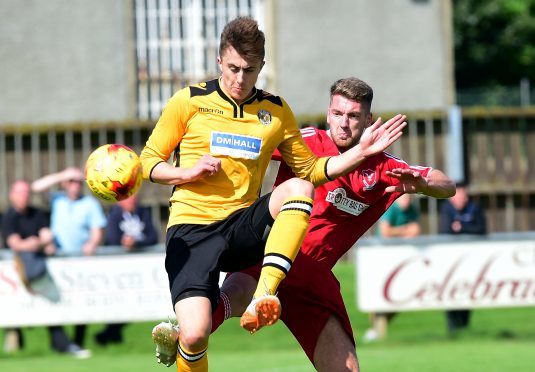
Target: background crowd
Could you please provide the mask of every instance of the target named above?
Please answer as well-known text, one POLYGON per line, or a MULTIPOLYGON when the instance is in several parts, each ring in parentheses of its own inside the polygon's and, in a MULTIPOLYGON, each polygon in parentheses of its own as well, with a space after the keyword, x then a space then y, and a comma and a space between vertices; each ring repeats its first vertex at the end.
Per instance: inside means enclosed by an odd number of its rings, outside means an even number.
MULTIPOLYGON (((1 221, 2 243, 5 248, 12 251, 16 268, 22 282, 30 293, 41 294, 51 301, 60 300, 53 292, 52 278, 48 274, 46 266, 46 258, 50 256, 91 256, 108 246, 121 246, 125 252, 131 252, 135 249, 157 244, 159 235, 154 225, 150 209, 139 205, 137 194, 111 206, 106 214, 102 204, 95 198, 84 191, 84 174, 79 168, 70 167, 59 172, 50 174, 38 179, 31 183, 25 180, 16 180, 11 186, 9 195, 10 207, 3 215, 1 221), (48 201, 50 207, 46 210, 33 206, 31 202, 33 193, 42 194, 48 201)), ((84 348, 86 341, 86 324, 75 325, 72 337, 68 335, 64 327, 58 325, 48 327, 50 338, 50 348, 58 352, 70 354, 78 358, 86 358, 91 356, 91 352, 84 348)), ((107 324, 103 330, 95 335, 95 341, 100 345, 122 342, 122 331, 125 324, 107 324)), ((24 336, 21 329, 6 329, 4 333, 4 352, 14 352, 24 347, 24 336)))

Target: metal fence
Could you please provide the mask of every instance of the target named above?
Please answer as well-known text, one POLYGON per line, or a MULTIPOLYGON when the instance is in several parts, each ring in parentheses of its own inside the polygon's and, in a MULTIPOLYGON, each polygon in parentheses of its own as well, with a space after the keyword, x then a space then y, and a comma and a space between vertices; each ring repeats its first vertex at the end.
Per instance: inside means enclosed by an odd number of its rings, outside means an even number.
POLYGON ((168 98, 180 88, 197 82, 217 77, 220 73, 216 63, 218 52, 220 34, 226 23, 238 16, 253 16, 263 26, 265 17, 264 0, 180 0, 176 1, 160 0, 134 0, 135 26, 137 87, 136 94, 137 98, 138 118, 145 119, 157 119, 168 98))
MULTIPOLYGON (((535 231, 535 107, 521 108, 476 108, 461 109, 462 140, 461 179, 468 182, 470 193, 486 210, 489 232, 535 231)), ((428 165, 443 170, 449 175, 458 174, 460 170, 451 168, 459 165, 450 163, 451 154, 458 146, 450 141, 451 130, 447 111, 408 113, 409 123, 402 138, 387 151, 403 158, 411 164, 428 165)), ((434 234, 438 229, 438 212, 442 201, 431 198, 421 197, 418 201, 423 215, 422 222, 423 232, 434 234)), ((325 126, 324 118, 306 120, 306 125, 325 126)), ((380 113, 383 118, 391 117, 394 113, 380 113)))
MULTIPOLYGON (((470 183, 471 193, 486 208, 490 232, 530 231, 535 229, 535 108, 521 109, 495 109, 491 110, 473 109, 462 111, 463 146, 464 154, 463 164, 465 177, 470 183)), ((0 172, 3 176, 0 180, 0 211, 4 211, 8 204, 8 187, 15 179, 23 178, 31 181, 45 174, 55 172, 69 166, 83 166, 85 159, 94 148, 106 143, 122 143, 140 152, 154 125, 153 121, 131 121, 104 123, 73 123, 69 125, 15 126, 0 128, 0 172)), ((389 151, 413 164, 429 165, 448 172, 448 157, 452 147, 448 138, 449 125, 447 111, 408 113, 409 124, 402 139, 395 143, 389 151)), ((171 189, 145 182, 141 191, 143 203, 153 207, 154 214, 164 225, 167 218, 167 207, 171 189)), ((439 201, 434 198, 418 198, 423 216, 422 224, 424 233, 437 233, 439 201)), ((302 125, 326 126, 322 116, 316 119, 301 118, 302 125)), ((44 204, 41 198, 36 198, 35 204, 44 204)), ((382 113, 383 118, 390 117, 390 113, 382 113)))
POLYGON ((487 107, 491 106, 502 107, 517 107, 515 106, 527 107, 535 105, 535 88, 528 78, 522 78, 518 86, 502 86, 466 89, 457 89, 456 94, 457 104, 464 106, 483 106, 487 107))
MULTIPOLYGON (((3 176, 0 180, 0 214, 9 206, 8 196, 10 184, 17 179, 32 181, 44 175, 56 172, 71 166, 83 167, 90 152, 100 145, 108 143, 122 143, 134 149, 137 153, 141 151, 155 123, 146 121, 131 121, 127 122, 89 123, 82 124, 76 123, 59 125, 33 126, 35 125, 0 127, 0 172, 3 176)), ((167 200, 171 192, 170 186, 167 191, 164 186, 156 185, 145 182, 141 189, 143 203, 152 207, 156 225, 162 224, 163 229, 167 205, 167 200)), ((32 203, 43 208, 48 208, 48 199, 35 194, 32 203)), ((108 208, 111 204, 103 203, 104 208, 108 208)))

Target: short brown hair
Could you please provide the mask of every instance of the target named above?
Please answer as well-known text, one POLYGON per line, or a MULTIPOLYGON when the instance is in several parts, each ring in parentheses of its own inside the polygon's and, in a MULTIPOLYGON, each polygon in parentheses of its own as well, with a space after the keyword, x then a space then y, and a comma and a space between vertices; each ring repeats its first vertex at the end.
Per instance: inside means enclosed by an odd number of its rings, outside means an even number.
POLYGON ((371 111, 371 106, 373 98, 373 90, 366 82, 354 77, 350 77, 337 80, 331 87, 330 92, 331 100, 334 95, 340 95, 350 100, 363 104, 367 105, 368 111, 371 111))
POLYGON ((238 17, 226 25, 223 30, 221 35, 219 51, 220 57, 227 48, 231 46, 237 51, 239 55, 249 62, 255 61, 263 61, 265 54, 265 40, 264 33, 260 30, 259 30, 257 21, 250 17, 238 17))

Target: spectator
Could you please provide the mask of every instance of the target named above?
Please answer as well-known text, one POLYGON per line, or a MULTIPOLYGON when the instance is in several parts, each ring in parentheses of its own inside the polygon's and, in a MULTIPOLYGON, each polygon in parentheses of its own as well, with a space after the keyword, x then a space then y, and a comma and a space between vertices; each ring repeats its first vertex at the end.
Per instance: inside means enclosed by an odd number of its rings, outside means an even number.
MULTIPOLYGON (((112 206, 108 215, 108 220, 105 235, 105 245, 121 246, 126 252, 130 252, 134 249, 153 245, 158 242, 157 232, 154 226, 150 208, 140 206, 138 202, 138 196, 134 195, 112 206)), ((101 345, 105 345, 109 343, 121 343, 123 339, 122 333, 125 323, 118 323, 114 324, 109 324, 100 332, 95 335, 95 342, 101 345)))
MULTIPOLYGON (((20 263, 19 273, 26 286, 31 290, 32 282, 42 277, 46 271, 45 257, 54 254, 56 250, 46 215, 43 211, 30 205, 31 192, 29 182, 18 180, 12 184, 9 195, 11 206, 4 217, 2 223, 2 232, 7 247, 12 250, 20 263)), ((62 353, 68 353, 79 358, 86 358, 90 356, 90 352, 83 349, 78 345, 70 341, 62 326, 50 326, 48 329, 50 337, 51 348, 62 353)), ((23 347, 23 341, 21 329, 10 331, 15 333, 20 341, 20 346, 23 347)))
MULTIPOLYGON (((32 189, 37 192, 45 191, 56 185, 60 184, 63 191, 54 192, 50 194, 51 214, 51 226, 58 252, 63 255, 70 256, 84 255, 89 256, 95 253, 103 238, 103 229, 106 225, 106 219, 102 207, 94 197, 83 195, 83 172, 78 168, 71 167, 59 172, 47 175, 33 182, 32 189)), ((74 341, 80 346, 84 346, 86 325, 76 325, 74 341)))
MULTIPOLYGON (((486 219, 483 211, 481 207, 470 199, 468 192, 468 185, 465 183, 458 183, 456 187, 456 194, 445 202, 442 206, 440 211, 439 234, 478 234, 476 235, 486 234, 486 219)), ((452 310, 446 311, 447 326, 449 334, 453 334, 457 331, 468 327, 470 320, 470 310, 464 309, 452 310)))
POLYGON ((112 245, 121 246, 127 251, 131 251, 133 248, 144 247, 156 244, 158 240, 157 233, 153 223, 152 216, 150 208, 140 206, 138 196, 135 195, 122 201, 111 207, 108 217, 108 221, 105 234, 105 245, 112 245))
MULTIPOLYGON (((420 218, 420 214, 418 209, 413 202, 412 194, 402 194, 380 218, 377 232, 380 237, 387 238, 412 238, 417 236, 421 233, 420 218)), ((373 326, 365 332, 363 340, 369 342, 384 339, 387 335, 388 326, 397 313, 390 312, 388 313, 370 313, 370 320, 373 326)))
POLYGON ((402 194, 383 215, 380 219, 379 222, 378 234, 385 238, 411 238, 420 235, 421 229, 419 220, 420 218, 420 214, 418 208, 413 204, 412 194, 402 194))

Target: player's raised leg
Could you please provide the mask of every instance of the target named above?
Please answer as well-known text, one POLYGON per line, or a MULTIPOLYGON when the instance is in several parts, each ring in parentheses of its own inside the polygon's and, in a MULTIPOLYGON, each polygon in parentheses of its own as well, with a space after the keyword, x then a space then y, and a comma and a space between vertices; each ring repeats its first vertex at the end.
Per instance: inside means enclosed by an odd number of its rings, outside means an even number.
POLYGON ((269 205, 270 213, 276 219, 267 239, 262 269, 256 290, 252 301, 242 316, 240 324, 244 328, 252 333, 264 326, 273 324, 280 318, 281 306, 276 294, 278 286, 288 273, 300 247, 306 233, 313 203, 314 187, 310 182, 295 178, 293 178, 278 186, 273 192, 270 198, 269 205))
POLYGON ((314 352, 314 364, 317 371, 322 372, 359 372, 359 365, 354 345, 335 316, 331 316, 320 334, 314 352))

